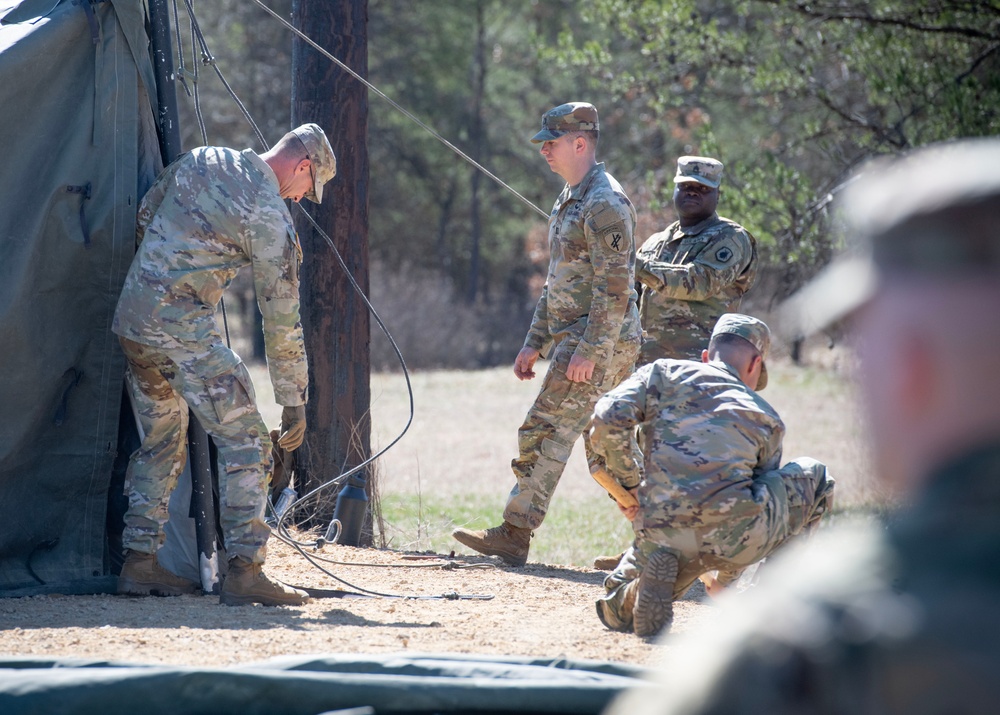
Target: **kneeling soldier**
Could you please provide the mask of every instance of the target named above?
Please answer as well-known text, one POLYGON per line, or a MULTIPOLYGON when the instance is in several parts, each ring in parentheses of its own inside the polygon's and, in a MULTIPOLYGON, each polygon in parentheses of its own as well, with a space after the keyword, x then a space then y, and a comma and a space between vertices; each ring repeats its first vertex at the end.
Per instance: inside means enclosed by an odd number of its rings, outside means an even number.
POLYGON ((766 358, 771 336, 765 323, 749 316, 732 313, 720 316, 701 361, 664 359, 646 365, 597 402, 590 438, 596 453, 604 458, 612 475, 638 497, 639 505, 621 511, 632 521, 636 537, 632 548, 605 581, 607 595, 596 603, 599 617, 607 627, 646 636, 670 629, 673 603, 701 576, 715 570, 719 576, 706 580, 711 595, 735 581, 746 567, 759 562, 795 535, 813 530, 832 505, 833 481, 823 464, 804 457, 779 468, 784 426, 776 411, 756 393, 767 384, 766 358), (645 475, 629 447, 636 425, 644 457, 645 475))

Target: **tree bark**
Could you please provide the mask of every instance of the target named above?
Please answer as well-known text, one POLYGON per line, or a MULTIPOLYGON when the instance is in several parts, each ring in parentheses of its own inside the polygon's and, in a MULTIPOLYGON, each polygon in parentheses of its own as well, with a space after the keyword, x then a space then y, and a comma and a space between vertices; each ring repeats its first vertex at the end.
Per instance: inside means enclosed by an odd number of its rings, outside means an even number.
MULTIPOLYGON (((366 305, 351 284, 326 240, 299 214, 296 223, 304 254, 300 291, 310 377, 306 448, 299 453, 298 488, 300 495, 360 464, 370 456, 370 319, 366 305)), ((315 121, 327 133, 338 160, 338 175, 325 186, 320 207, 304 199, 302 203, 332 240, 354 278, 367 296, 369 291, 367 105, 367 88, 300 38, 294 38, 292 53, 292 125, 315 121)), ((292 24, 362 77, 367 76, 367 0, 294 0, 292 14, 292 24)), ((327 526, 334 512, 333 494, 325 491, 308 521, 309 526, 327 526)), ((371 544, 371 530, 369 526, 361 543, 371 544)))
MULTIPOLYGON (((484 8, 483 1, 479 0, 476 6, 476 41, 471 83, 473 92, 471 114, 470 138, 471 142, 471 157, 478 163, 482 162, 485 139, 483 112, 486 73, 484 8)), ((480 208, 480 188, 482 175, 478 168, 472 167, 470 181, 471 192, 470 208, 469 267, 466 300, 470 305, 475 303, 479 290, 481 263, 481 246, 482 234, 480 208)))

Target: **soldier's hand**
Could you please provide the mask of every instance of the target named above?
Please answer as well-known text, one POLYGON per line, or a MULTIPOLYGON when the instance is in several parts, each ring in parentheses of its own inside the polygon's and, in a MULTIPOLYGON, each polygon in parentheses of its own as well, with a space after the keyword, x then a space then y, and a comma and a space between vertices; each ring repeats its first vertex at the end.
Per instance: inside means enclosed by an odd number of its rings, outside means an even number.
POLYGON ((633 506, 626 507, 616 502, 620 511, 631 523, 638 515, 640 507, 638 503, 638 487, 627 490, 636 498, 636 502, 633 506))
POLYGON ((712 599, 720 597, 725 591, 725 587, 717 579, 714 572, 708 572, 698 577, 705 586, 706 592, 712 599))
POLYGON ((277 443, 280 448, 290 451, 297 449, 303 443, 306 429, 305 405, 283 406, 281 421, 281 433, 278 438, 277 443))
POLYGON ((521 381, 535 378, 535 373, 533 367, 540 354, 538 350, 528 347, 522 347, 515 360, 514 367, 514 373, 521 381))
POLYGON ((595 366, 594 361, 580 357, 575 354, 571 358, 566 372, 567 378, 573 382, 588 382, 593 375, 595 366))

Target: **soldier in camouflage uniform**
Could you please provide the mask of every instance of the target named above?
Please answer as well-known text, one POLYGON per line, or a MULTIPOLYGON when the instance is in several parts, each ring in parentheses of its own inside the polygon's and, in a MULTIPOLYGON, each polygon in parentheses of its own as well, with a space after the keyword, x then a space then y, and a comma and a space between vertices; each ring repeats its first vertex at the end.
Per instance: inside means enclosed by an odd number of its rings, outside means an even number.
POLYGON ((806 334, 843 319, 860 345, 861 389, 873 442, 873 462, 881 485, 892 490, 900 505, 885 525, 837 527, 771 565, 766 581, 720 610, 707 628, 694 628, 676 638, 654 686, 640 688, 612 704, 610 715, 742 713, 855 715, 862 714, 996 713, 1000 699, 1000 434, 1000 235, 1000 140, 994 137, 926 146, 895 162, 870 164, 845 192, 845 213, 860 249, 841 258, 788 303, 782 313, 791 334, 806 334))
MULTIPOLYGON (((752 286, 757 272, 757 255, 754 237, 738 224, 716 213, 724 167, 717 159, 705 157, 683 156, 678 159, 675 178, 674 203, 679 219, 664 230, 650 236, 637 252, 636 273, 642 288, 639 307, 644 336, 637 364, 644 365, 657 359, 670 358, 699 360, 720 314, 739 310, 742 297, 752 286)), ((625 555, 598 556, 593 563, 596 569, 614 569, 625 555)))
POLYGON ((661 359, 645 366, 597 402, 591 436, 595 451, 606 460, 609 472, 637 495, 639 506, 624 510, 636 533, 633 548, 604 582, 608 594, 597 602, 597 614, 608 628, 649 636, 671 627, 673 600, 683 595, 696 579, 713 570, 719 575, 707 581, 712 595, 737 579, 744 568, 760 561, 797 534, 811 532, 832 503, 833 483, 823 464, 804 457, 780 466, 784 425, 774 409, 756 393, 768 383, 765 362, 771 338, 766 324, 747 315, 725 314, 719 318, 701 361, 661 359), (637 425, 645 464, 636 463, 629 448, 637 425))
POLYGON ((641 337, 634 285, 635 249, 633 235, 636 218, 634 207, 617 181, 595 160, 600 120, 593 105, 576 102, 558 106, 543 115, 541 130, 532 138, 551 169, 568 183, 555 202, 549 220, 550 263, 546 281, 523 346, 515 361, 514 373, 521 380, 534 378, 533 366, 541 354, 549 354, 551 362, 538 395, 518 433, 520 455, 511 462, 516 481, 509 497, 501 525, 484 531, 454 530, 456 540, 482 553, 499 556, 509 565, 520 566, 526 562, 532 529, 539 528, 576 440, 584 431, 597 398, 632 372, 641 337))
POLYGON ((638 364, 642 365, 660 358, 699 359, 719 315, 739 310, 742 297, 752 286, 757 272, 757 255, 754 237, 736 222, 719 216, 717 210, 724 164, 710 157, 683 156, 678 159, 673 200, 679 219, 664 230, 649 237, 637 251, 636 276, 643 286, 639 309, 644 335, 638 364))
POLYGON ((276 401, 283 406, 280 446, 295 450, 304 439, 308 376, 302 329, 299 317, 298 272, 302 254, 285 199, 321 201, 323 186, 336 173, 336 159, 322 128, 308 123, 286 134, 275 147, 263 155, 220 147, 199 147, 181 156, 162 172, 141 202, 137 214, 138 247, 119 300, 113 325, 129 364, 127 382, 143 435, 142 445, 131 457, 126 478, 129 503, 123 536, 126 558, 118 583, 119 593, 169 595, 194 592, 197 585, 160 567, 155 554, 163 542, 169 497, 186 463, 188 408, 218 447, 220 518, 229 564, 220 599, 225 604, 299 604, 308 599, 305 593, 271 580, 261 572, 269 530, 263 521, 273 445, 257 407, 250 375, 237 354, 224 344, 215 313, 224 291, 242 267, 250 265, 263 321, 267 359, 276 401))

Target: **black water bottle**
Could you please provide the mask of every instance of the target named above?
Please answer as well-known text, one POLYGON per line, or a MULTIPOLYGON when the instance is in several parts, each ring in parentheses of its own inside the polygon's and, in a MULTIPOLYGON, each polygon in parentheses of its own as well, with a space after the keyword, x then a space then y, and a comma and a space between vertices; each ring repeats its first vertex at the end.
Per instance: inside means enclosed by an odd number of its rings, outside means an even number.
POLYGON ((364 521, 367 513, 368 497, 365 490, 365 478, 352 476, 338 494, 333 518, 341 523, 341 528, 337 543, 350 546, 358 546, 364 521))

